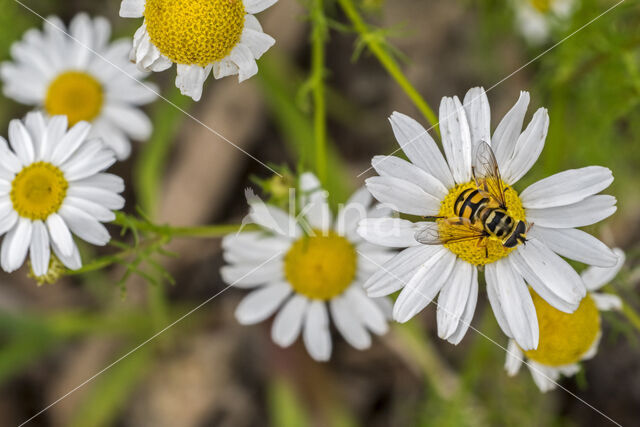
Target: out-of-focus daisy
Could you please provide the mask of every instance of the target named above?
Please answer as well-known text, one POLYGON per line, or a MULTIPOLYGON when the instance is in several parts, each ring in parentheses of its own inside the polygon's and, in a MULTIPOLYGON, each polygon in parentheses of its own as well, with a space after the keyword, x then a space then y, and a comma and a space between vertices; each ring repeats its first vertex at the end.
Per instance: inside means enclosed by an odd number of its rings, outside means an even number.
POLYGON ((566 20, 570 17, 574 9, 575 4, 575 0, 513 0, 516 17, 517 26, 524 37, 532 44, 539 44, 548 40, 553 25, 566 20))
POLYGON ((12 120, 9 126, 9 144, 0 136, 0 235, 5 234, 0 252, 0 264, 5 271, 12 272, 21 266, 29 253, 32 269, 35 276, 46 276, 51 260, 51 248, 60 261, 71 270, 81 268, 81 260, 72 233, 84 241, 96 245, 105 245, 110 239, 109 233, 101 223, 115 220, 115 214, 111 211, 123 208, 124 200, 119 194, 124 190, 124 182, 120 177, 102 172, 116 161, 113 151, 105 146, 101 139, 87 139, 91 131, 91 124, 81 121, 67 131, 67 116, 54 116, 48 120, 40 113, 29 113, 24 121, 12 120))
POLYGON ((368 215, 380 214, 381 210, 375 213, 370 206, 372 198, 364 188, 355 193, 333 221, 324 192, 315 176, 308 173, 300 177, 300 189, 305 195, 302 200, 299 221, 280 209, 263 203, 255 196, 250 199, 250 218, 265 230, 228 236, 223 240, 224 258, 229 264, 220 271, 226 283, 253 290, 237 307, 236 316, 241 324, 259 323, 277 312, 272 328, 272 340, 282 347, 291 346, 301 333, 308 352, 315 360, 325 361, 330 358, 332 347, 329 312, 335 326, 349 344, 358 349, 367 349, 371 343, 370 332, 380 335, 386 333, 391 309, 390 302, 385 298, 370 299, 361 288, 362 284, 376 269, 378 264, 387 261, 393 254, 387 249, 364 242, 356 232, 358 221, 368 215))
MULTIPOLYGON (((407 247, 363 285, 371 297, 380 297, 403 289, 395 303, 393 315, 397 321, 406 322, 419 312, 439 294, 437 315, 439 336, 457 344, 465 334, 473 315, 477 299, 478 269, 484 269, 490 303, 504 332, 526 350, 533 349, 538 345, 538 324, 532 299, 527 287, 527 283, 545 300, 560 311, 574 312, 587 292, 577 272, 560 256, 592 265, 606 267, 614 265, 618 258, 605 244, 577 228, 593 224, 616 212, 616 198, 606 195, 595 195, 612 184, 613 178, 610 169, 594 166, 565 171, 542 180, 518 193, 512 186, 529 171, 543 149, 549 123, 547 110, 541 107, 523 132, 522 127, 529 101, 529 93, 522 92, 518 101, 490 136, 490 107, 483 88, 469 90, 462 103, 457 97, 443 99, 440 108, 440 125, 445 158, 425 129, 417 121, 395 112, 390 119, 396 138, 409 160, 386 156, 375 157, 371 163, 380 176, 369 178, 365 184, 375 198, 403 214, 457 218, 456 210, 471 192, 478 189, 472 175, 473 154, 478 146, 490 141, 504 182, 500 185, 506 200, 506 211, 511 220, 534 224, 527 243, 509 247, 498 239, 491 238, 481 241, 477 238, 441 244, 424 245, 416 240, 416 233, 432 232, 437 235, 457 234, 458 226, 433 222, 414 223, 401 219, 367 219, 360 224, 359 233, 372 243, 394 247, 407 247)), ((474 200, 487 198, 486 191, 474 200)), ((504 219, 500 213, 491 222, 504 219)), ((476 204, 464 207, 473 210, 476 204)))
POLYGON ((524 352, 512 339, 509 344, 505 366, 508 373, 513 376, 519 371, 525 356, 533 378, 540 390, 545 392, 555 388, 560 375, 571 376, 578 372, 580 368, 579 362, 595 357, 601 335, 601 321, 599 311, 621 309, 622 301, 615 295, 595 292, 608 283, 617 275, 625 260, 624 252, 618 248, 613 250, 619 258, 615 266, 608 268, 590 267, 583 272, 582 277, 589 292, 575 312, 571 314, 560 312, 552 307, 536 294, 532 292, 540 329, 540 342, 537 349, 524 352))
POLYGON ((128 61, 129 43, 125 40, 109 43, 111 30, 109 22, 100 16, 93 20, 83 12, 72 19, 68 32, 73 38, 66 35, 67 29, 59 18, 54 16, 46 19, 43 31, 32 29, 26 32, 22 40, 12 44, 11 51, 13 62, 4 62, 0 68, 0 75, 4 83, 4 95, 24 104, 40 107, 50 115, 66 115, 71 126, 83 120, 93 123, 91 137, 102 137, 106 144, 115 151, 119 159, 127 159, 131 150, 130 139, 143 141, 149 138, 153 127, 150 120, 138 107, 149 103, 156 99, 154 86, 147 84, 147 89, 137 81, 146 76, 128 61))
POLYGON ((254 15, 273 5, 278 0, 122 0, 120 16, 130 18, 144 17, 144 22, 135 34, 130 58, 143 70, 158 72, 170 68, 173 63, 177 64, 176 86, 185 94, 197 101, 201 98, 204 82, 212 71, 215 79, 238 74, 240 83, 258 73, 257 60, 276 42, 272 37, 264 33, 260 24, 254 15))

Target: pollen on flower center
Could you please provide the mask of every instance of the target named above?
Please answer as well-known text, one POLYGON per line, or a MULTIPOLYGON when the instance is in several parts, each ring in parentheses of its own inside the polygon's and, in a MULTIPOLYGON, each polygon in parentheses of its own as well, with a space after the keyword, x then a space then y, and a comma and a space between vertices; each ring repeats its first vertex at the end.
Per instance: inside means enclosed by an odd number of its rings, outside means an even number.
POLYGON ((146 0, 145 11, 145 20, 149 36, 153 44, 166 56, 176 63, 181 64, 206 66, 227 56, 240 40, 244 28, 245 14, 243 0, 146 0))
POLYGON ((284 264, 285 276, 295 291, 312 299, 329 300, 343 292, 352 282, 356 274, 357 256, 355 249, 348 240, 331 231, 328 235, 320 236, 304 237, 294 243, 286 255, 284 264))
POLYGON ((63 172, 55 166, 46 162, 38 162, 30 165, 21 170, 15 177, 12 182, 10 196, 14 209, 21 217, 33 220, 45 220, 52 214, 58 211, 65 198, 68 187, 68 183, 64 176, 63 172))
POLYGON ((549 11, 551 6, 552 0, 530 0, 533 7, 537 10, 542 13, 545 13, 549 11))
POLYGON ((531 359, 547 366, 560 366, 578 362, 594 343, 600 331, 600 316, 597 308, 591 296, 587 295, 581 302, 579 307, 574 313, 568 314, 555 309, 534 292, 531 291, 538 318, 539 328, 539 344, 537 349, 524 352, 531 359))
MULTIPOLYGON (((471 240, 449 243, 443 245, 462 259, 472 264, 479 266, 492 263, 508 255, 508 254, 516 248, 506 248, 500 240, 488 238, 480 246, 478 240, 471 240)), ((477 187, 474 181, 468 183, 458 185, 450 190, 448 195, 442 201, 440 210, 438 216, 449 218, 458 216, 454 210, 455 203, 461 193, 470 188, 476 189, 477 187)), ((505 184, 505 195, 508 214, 515 220, 525 220, 525 213, 520 198, 514 189, 505 184)), ((440 224, 440 231, 442 235, 448 226, 447 224, 440 224)))
POLYGON ((63 115, 67 116, 69 124, 73 125, 80 121, 90 121, 96 118, 100 113, 103 107, 104 95, 102 85, 93 77, 87 73, 75 71, 71 71, 60 74, 49 86, 46 96, 44 105, 47 112, 51 115, 63 115))

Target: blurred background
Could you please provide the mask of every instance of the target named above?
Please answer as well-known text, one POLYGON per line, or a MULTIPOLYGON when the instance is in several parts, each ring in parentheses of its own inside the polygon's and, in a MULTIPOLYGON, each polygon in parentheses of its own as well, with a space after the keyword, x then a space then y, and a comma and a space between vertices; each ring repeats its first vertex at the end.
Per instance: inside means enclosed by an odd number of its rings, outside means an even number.
MULTIPOLYGON (((232 314, 245 291, 232 288, 114 365, 110 365, 175 320, 225 288, 218 271, 222 263, 219 239, 174 239, 165 247, 178 257, 133 253, 138 271, 119 265, 39 287, 28 276, 28 268, 0 277, 0 426, 18 425, 70 391, 82 386, 28 424, 35 426, 383 426, 608 425, 608 421, 564 390, 540 394, 526 369, 513 379, 503 371, 504 349, 472 330, 457 348, 437 338, 433 305, 406 325, 396 325, 368 351, 358 352, 335 335, 332 361, 320 365, 309 358, 300 342, 285 350, 270 341, 270 322, 243 328, 232 314)), ((616 3, 608 0, 577 0, 572 16, 553 20, 548 40, 533 42, 523 35, 516 14, 518 0, 363 0, 356 2, 377 40, 398 59, 408 78, 436 111, 442 95, 462 95, 472 86, 491 88, 492 128, 517 99, 520 90, 531 91, 530 114, 542 105, 549 109, 552 125, 539 163, 517 188, 560 170, 597 164, 612 168, 616 180, 608 192, 618 197, 617 215, 589 230, 608 244, 627 250, 627 264, 609 290, 615 289, 632 308, 640 309, 638 293, 640 245, 640 4, 628 0, 548 52, 542 53, 616 3)), ((281 0, 258 18, 278 43, 259 62, 260 74, 239 86, 235 78, 207 82, 202 101, 196 104, 174 89, 175 69, 151 76, 167 98, 262 161, 294 169, 313 166, 313 135, 309 86, 309 6, 304 1, 281 0)), ((134 143, 134 156, 110 169, 127 180, 127 213, 140 208, 156 223, 187 225, 239 223, 247 210, 242 189, 253 184, 252 177, 270 179, 269 171, 160 99, 147 109, 156 127, 150 142, 134 143)), ((367 48, 336 3, 325 1, 331 30, 327 48, 327 74, 332 196, 337 204, 362 183, 372 155, 392 152, 397 146, 385 117, 397 110, 428 123, 367 48)), ((604 334, 598 355, 574 378, 563 380, 562 386, 623 425, 637 425, 640 418, 640 321, 618 313, 604 313, 604 334)), ((23 0, 41 16, 57 14, 67 23, 80 10, 109 18, 115 37, 131 37, 141 21, 118 18, 119 0, 23 0)), ((42 26, 41 20, 13 0, 0 0, 0 60, 9 59, 10 45, 29 28, 42 26)), ((482 287, 473 326, 500 345, 506 346, 482 287)), ((0 134, 5 136, 9 119, 22 117, 29 109, 3 97, 0 101, 0 134)), ((86 247, 82 259, 118 252, 114 246, 99 251, 86 247)))

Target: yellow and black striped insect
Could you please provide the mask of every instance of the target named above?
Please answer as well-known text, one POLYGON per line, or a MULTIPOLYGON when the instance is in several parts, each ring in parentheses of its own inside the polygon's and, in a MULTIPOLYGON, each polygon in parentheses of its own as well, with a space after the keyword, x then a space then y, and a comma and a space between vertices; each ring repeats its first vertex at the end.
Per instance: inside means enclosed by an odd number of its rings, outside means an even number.
POLYGON ((476 149, 474 157, 473 176, 477 188, 469 188, 460 193, 454 204, 454 212, 457 217, 427 217, 435 220, 436 227, 427 227, 417 232, 415 237, 418 242, 429 245, 455 243, 464 241, 477 240, 479 246, 486 246, 488 239, 499 240, 505 248, 512 248, 526 241, 527 224, 510 216, 507 210, 505 195, 506 188, 501 177, 495 156, 489 144, 482 140, 476 149))

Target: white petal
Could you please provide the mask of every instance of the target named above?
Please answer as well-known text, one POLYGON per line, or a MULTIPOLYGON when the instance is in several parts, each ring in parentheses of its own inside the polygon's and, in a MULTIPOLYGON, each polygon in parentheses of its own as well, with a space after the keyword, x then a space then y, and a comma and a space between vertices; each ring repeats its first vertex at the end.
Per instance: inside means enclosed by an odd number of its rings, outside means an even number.
POLYGON ((257 224, 278 234, 292 238, 296 238, 302 235, 302 230, 295 219, 279 208, 266 204, 258 198, 249 199, 250 210, 249 214, 252 220, 257 224))
POLYGON ((511 185, 517 182, 527 173, 537 160, 544 147, 549 125, 549 116, 546 109, 540 108, 535 113, 530 123, 522 134, 518 137, 512 158, 508 159, 505 165, 501 165, 501 171, 504 181, 511 185))
POLYGON ((456 260, 456 256, 446 248, 438 246, 438 250, 434 255, 430 257, 428 261, 421 265, 413 277, 409 280, 397 299, 394 306, 393 315, 394 320, 403 323, 409 320, 428 305, 435 297, 449 278, 456 260))
POLYGON ((359 235, 369 242, 379 246, 402 248, 419 245, 414 236, 419 227, 420 223, 416 224, 404 219, 396 218, 367 218, 359 222, 358 229, 359 235))
POLYGON ((46 144, 47 130, 47 125, 41 112, 31 112, 26 115, 25 121, 25 125, 30 134, 34 149, 34 160, 41 160, 40 154, 42 150, 41 145, 46 144))
POLYGON ((500 169, 512 158, 516 144, 521 132, 530 97, 528 92, 522 91, 518 100, 512 108, 504 117, 497 127, 492 138, 491 145, 496 156, 500 169))
POLYGON ((244 298, 235 310, 235 314, 236 318, 240 324, 246 325, 258 323, 270 317, 290 294, 292 290, 288 283, 281 282, 265 286, 252 292, 244 298))
POLYGON ((87 139, 92 126, 87 122, 81 121, 74 126, 66 133, 62 139, 52 142, 54 148, 53 148, 50 160, 55 166, 60 165, 70 158, 87 139))
POLYGON ((447 188, 443 185, 441 181, 431 175, 422 169, 398 157, 392 156, 375 156, 372 160, 371 164, 380 176, 389 176, 401 179, 417 185, 427 193, 441 200, 447 196, 448 192, 447 188))
POLYGON ((53 244, 59 248, 61 254, 66 257, 71 256, 75 245, 69 229, 62 218, 57 214, 55 213, 50 215, 46 220, 46 224, 53 244))
POLYGON ((31 220, 24 218, 19 218, 17 225, 8 232, 3 241, 0 256, 0 262, 2 267, 6 272, 10 273, 21 267, 25 260, 30 244, 32 233, 32 225, 31 220))
POLYGON ((471 167, 472 163, 471 140, 469 126, 464 108, 457 97, 451 98, 446 97, 441 100, 439 115, 440 127, 442 138, 442 142, 448 163, 455 181, 459 184, 468 183, 471 179, 471 167))
POLYGON ((556 383, 560 375, 558 369, 552 367, 548 367, 540 364, 533 361, 529 361, 528 365, 534 381, 538 387, 542 392, 546 392, 552 390, 556 387, 556 383))
POLYGON ((69 26, 70 34, 78 45, 70 45, 74 47, 71 51, 70 60, 74 69, 84 69, 87 65, 91 56, 93 47, 92 39, 93 31, 90 17, 85 13, 80 13, 73 18, 69 26))
POLYGON ((35 152, 33 142, 31 136, 24 125, 21 120, 15 119, 10 121, 8 133, 10 145, 20 160, 25 166, 33 162, 35 157, 35 152))
POLYGON ((6 141, 3 137, 0 136, 0 166, 2 167, 11 173, 16 173, 20 172, 23 167, 21 160, 10 150, 6 141))
POLYGON ((64 173, 68 181, 75 181, 84 179, 96 174, 102 172, 116 162, 115 152, 104 145, 101 140, 89 140, 70 158, 63 164, 59 167, 64 173))
POLYGON ((140 109, 121 104, 111 103, 106 106, 103 110, 104 116, 112 122, 112 124, 124 131, 128 136, 135 140, 144 141, 148 139, 151 135, 153 127, 149 117, 143 112, 140 109))
POLYGON ((617 275, 625 263, 625 253, 620 249, 616 248, 612 250, 617 257, 616 263, 614 266, 605 268, 597 267, 590 267, 583 271, 581 275, 583 281, 587 289, 591 291, 599 289, 613 280, 617 275))
POLYGON ((275 253, 267 260, 260 262, 251 262, 234 265, 228 265, 224 266, 219 270, 224 281, 229 284, 241 288, 250 288, 267 283, 275 282, 284 280, 284 269, 282 257, 275 253))
POLYGON ((54 252, 60 261, 68 268, 72 270, 76 270, 81 268, 82 264, 79 252, 75 242, 72 241, 72 246, 71 250, 70 255, 66 255, 62 253, 56 244, 52 240, 51 244, 54 252))
POLYGON ((302 211, 309 225, 312 229, 321 231, 322 232, 326 232, 330 229, 332 217, 328 201, 328 193, 323 190, 315 192, 309 196, 309 203, 304 207, 302 211))
POLYGON ((590 265, 602 267, 611 267, 615 265, 618 259, 617 255, 603 243, 601 241, 587 233, 577 229, 554 229, 542 227, 534 225, 529 232, 529 236, 536 238, 542 241, 554 252, 564 257, 590 265))
POLYGON ((311 301, 306 314, 303 333, 303 339, 308 352, 313 359, 317 361, 327 361, 330 357, 332 349, 332 343, 329 328, 329 318, 326 306, 323 301, 311 301))
POLYGON ((120 16, 126 18, 138 18, 143 17, 145 8, 145 0, 122 0, 122 1, 119 13, 120 16))
POLYGON ((421 245, 405 249, 381 267, 380 270, 368 279, 363 286, 369 297, 379 297, 388 295, 404 287, 417 272, 418 268, 429 261, 435 255, 439 253, 441 247, 435 246, 421 245))
POLYGON ((614 294, 600 293, 595 292, 590 294, 599 311, 622 310, 623 304, 621 298, 614 294))
POLYGON ((11 204, 11 210, 0 218, 0 235, 4 234, 11 229, 15 225, 19 218, 18 214, 13 209, 11 204))
POLYGON ((40 150, 40 158, 45 159, 50 159, 52 154, 53 150, 64 137, 68 128, 68 120, 66 116, 52 116, 47 123, 46 140, 46 144, 41 145, 40 150))
POLYGON ((432 137, 429 134, 417 121, 401 113, 394 112, 389 119, 393 129, 394 134, 400 146, 412 163, 421 168, 442 182, 448 188, 452 188, 455 184, 452 174, 443 156, 432 137))
POLYGON ((505 369, 509 376, 515 376, 518 372, 522 364, 524 355, 514 340, 509 340, 509 342, 506 354, 505 369))
POLYGON ((46 274, 48 270, 50 255, 49 236, 46 228, 43 222, 38 220, 33 222, 33 229, 29 251, 30 255, 31 264, 33 271, 36 276, 42 276, 46 274))
POLYGON ((472 153, 475 153, 474 148, 480 141, 484 141, 488 143, 491 141, 490 128, 491 115, 489 102, 484 88, 480 87, 476 87, 469 90, 465 95, 463 103, 470 129, 472 153))
POLYGON ((384 335, 388 330, 388 325, 387 318, 380 305, 366 295, 359 285, 354 285, 349 288, 345 294, 346 303, 349 305, 354 313, 365 326, 374 333, 378 335, 384 335))
POLYGON ((524 245, 520 245, 508 258, 530 286, 534 289, 536 293, 552 306, 561 311, 571 313, 575 311, 586 294, 586 289, 580 277, 571 266, 542 243, 535 239, 531 239, 524 245))
MULTIPOLYGON (((472 304, 475 310, 475 303, 477 300, 477 285, 475 288, 476 297, 472 295, 473 286, 472 281, 476 268, 467 262, 458 258, 455 262, 452 272, 447 282, 443 287, 438 298, 437 319, 438 336, 443 339, 448 340, 454 335, 461 325, 463 314, 467 308, 467 304, 472 304)), ((468 322, 464 328, 465 333, 469 326, 468 322)))
POLYGON ((366 187, 361 187, 351 196, 345 205, 339 211, 336 220, 335 229, 339 235, 346 236, 351 240, 356 240, 358 237, 356 230, 358 223, 368 215, 367 209, 371 204, 373 199, 366 187))
POLYGON ((368 349, 371 345, 371 337, 370 335, 354 312, 354 307, 350 305, 348 301, 342 296, 338 296, 330 301, 329 305, 332 318, 337 329, 348 343, 355 348, 359 350, 368 349))
POLYGON ((552 228, 573 228, 591 225, 607 218, 617 211, 616 198, 608 195, 595 195, 587 198, 577 203, 566 206, 538 209, 526 209, 526 217, 528 222, 533 223, 540 226, 552 228))
POLYGON ((596 166, 591 166, 583 168, 564 171, 546 178, 533 184, 523 191, 520 195, 521 200, 525 209, 534 208, 538 209, 564 206, 579 202, 590 196, 594 195, 607 188, 614 180, 611 170, 607 168, 596 166))
POLYGON ((247 264, 251 261, 257 261, 256 265, 269 259, 279 252, 285 254, 291 246, 291 242, 287 239, 277 236, 269 235, 263 232, 244 232, 225 236, 222 242, 222 247, 224 250, 224 260, 230 263, 247 264))
POLYGON ((68 194, 62 205, 68 205, 88 214, 101 222, 110 222, 116 220, 116 215, 112 211, 100 204, 86 199, 70 196, 68 194))
MULTIPOLYGON (((530 292, 521 275, 514 270, 507 259, 503 259, 486 266, 485 275, 488 288, 492 288, 492 292, 497 298, 496 317, 502 317, 501 321, 507 322, 509 334, 523 350, 530 350, 538 347, 539 337, 539 327, 535 308, 530 292)), ((492 300, 492 308, 494 303, 492 300)))
POLYGON ((238 78, 239 82, 243 82, 258 73, 258 67, 255 58, 249 47, 243 44, 237 44, 232 50, 228 57, 229 60, 236 64, 238 68, 238 78))
MULTIPOLYGON (((272 47, 275 43, 275 39, 261 31, 257 31, 253 29, 249 28, 245 25, 241 38, 241 43, 247 46, 250 50, 254 58, 258 59, 272 47)), ((251 15, 246 15, 247 18, 255 18, 251 15)))
POLYGON ((246 12, 249 14, 255 14, 261 12, 276 3, 279 0, 243 0, 246 12))
POLYGON ((471 282, 471 288, 469 292, 469 299, 468 299, 462 316, 456 330, 448 339, 449 342, 455 345, 459 344, 466 334, 467 330, 471 327, 471 323, 474 315, 478 296, 478 271, 474 267, 471 282))
POLYGON ((366 186, 373 196, 382 203, 391 208, 397 211, 408 214, 424 216, 429 216, 436 215, 440 209, 440 200, 437 198, 427 193, 415 184, 398 178, 377 176, 366 179, 366 186))
POLYGON ((97 220, 88 214, 70 205, 63 205, 59 211, 60 216, 63 218, 71 231, 73 233, 86 242, 99 246, 103 246, 107 244, 110 239, 109 233, 104 226, 97 220))
POLYGON ((302 295, 297 294, 290 298, 276 316, 272 326, 272 338, 275 343, 282 347, 288 347, 296 340, 301 330, 306 311, 310 301, 302 295))
POLYGON ((80 188, 88 187, 89 188, 95 188, 114 193, 120 193, 124 191, 125 187, 124 180, 120 177, 116 175, 108 173, 100 173, 83 179, 74 181, 73 187, 80 188))
POLYGON ((177 75, 175 84, 180 90, 183 95, 189 96, 196 102, 200 100, 202 95, 204 83, 211 71, 212 66, 211 65, 204 67, 196 65, 191 65, 177 64, 177 75))

